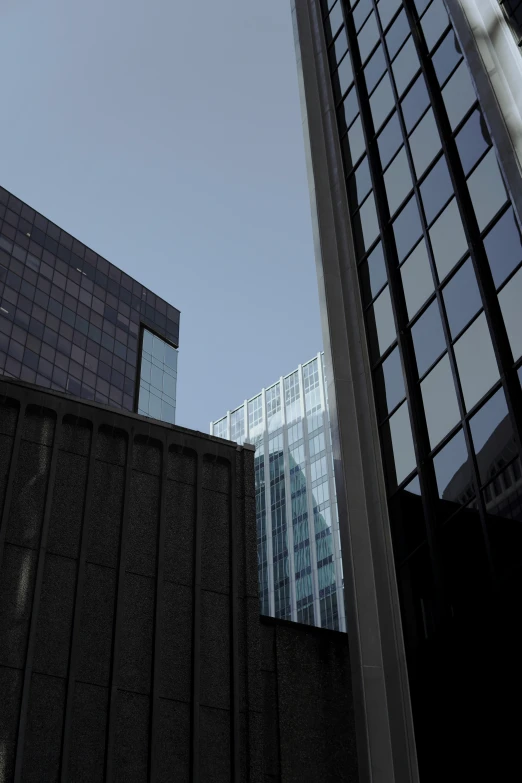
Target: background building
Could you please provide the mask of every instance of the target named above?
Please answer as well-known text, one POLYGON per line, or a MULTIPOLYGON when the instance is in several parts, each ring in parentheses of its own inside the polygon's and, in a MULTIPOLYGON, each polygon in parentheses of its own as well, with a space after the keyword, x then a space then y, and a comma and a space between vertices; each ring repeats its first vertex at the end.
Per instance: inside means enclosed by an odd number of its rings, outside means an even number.
POLYGON ((174 423, 175 417, 178 337, 180 312, 11 194, 0 187, 0 373, 88 399, 174 423))
POLYGON ((327 399, 322 354, 314 358, 209 426, 211 434, 240 443, 252 443, 255 447, 256 505, 258 540, 258 561, 261 614, 346 631, 344 607, 342 567, 327 399))
POLYGON ((293 0, 292 5, 317 258, 338 500, 354 670, 361 698, 357 703, 362 779, 375 781, 462 780, 480 776, 507 780, 518 767, 516 735, 522 727, 511 706, 521 698, 520 676, 507 677, 506 665, 517 660, 521 637, 509 618, 520 612, 522 569, 519 454, 522 440, 522 250, 520 228, 522 205, 522 57, 512 19, 520 4, 509 3, 504 12, 495 0, 321 0, 293 0))

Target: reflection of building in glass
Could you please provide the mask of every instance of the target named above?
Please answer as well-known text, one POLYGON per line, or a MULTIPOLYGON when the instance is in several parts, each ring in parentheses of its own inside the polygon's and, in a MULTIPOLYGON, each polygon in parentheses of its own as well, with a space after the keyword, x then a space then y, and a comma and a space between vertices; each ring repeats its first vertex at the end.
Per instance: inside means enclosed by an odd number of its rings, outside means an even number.
POLYGON ((0 188, 0 374, 15 378, 129 411, 137 410, 137 387, 141 389, 139 412, 174 424, 177 353, 180 312, 4 189, 0 188), (143 367, 147 377, 139 378, 141 333, 143 333, 143 367))
POLYGON ((343 584, 329 422, 322 354, 310 361, 211 425, 211 434, 240 442, 251 442, 256 446, 255 465, 256 509, 258 533, 258 566, 261 608, 263 614, 345 631, 343 584))
POLYGON ((479 778, 510 779, 518 768, 518 741, 522 720, 512 718, 512 705, 522 700, 521 680, 503 682, 500 674, 519 658, 518 617, 522 592, 521 475, 522 409, 522 253, 521 230, 522 202, 522 54, 512 33, 521 3, 478 0, 291 0, 305 131, 327 367, 332 369, 329 385, 340 526, 349 589, 347 593, 360 697, 360 742, 370 758, 382 759, 383 779, 404 783, 479 778))

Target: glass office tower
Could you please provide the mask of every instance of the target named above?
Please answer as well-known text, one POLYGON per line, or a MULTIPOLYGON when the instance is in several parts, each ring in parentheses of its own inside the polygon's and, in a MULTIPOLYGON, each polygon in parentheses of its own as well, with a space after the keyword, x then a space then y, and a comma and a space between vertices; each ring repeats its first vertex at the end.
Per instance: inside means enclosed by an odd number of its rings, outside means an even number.
POLYGON ((209 426, 211 434, 240 443, 248 442, 255 445, 255 476, 258 547, 258 566, 261 610, 262 614, 338 630, 346 630, 343 594, 343 580, 327 399, 322 355, 314 358, 209 426))
POLYGON ((315 238, 333 433, 334 457, 354 676, 362 779, 383 781, 507 779, 516 775, 520 720, 515 706, 522 695, 518 661, 521 641, 518 620, 522 582, 522 488, 520 456, 522 429, 522 250, 520 228, 522 208, 522 55, 519 46, 520 3, 497 4, 494 0, 293 0, 292 7, 315 238))
POLYGON ((4 189, 0 188, 0 373, 77 396, 174 423, 175 416, 179 311, 153 293, 4 189))

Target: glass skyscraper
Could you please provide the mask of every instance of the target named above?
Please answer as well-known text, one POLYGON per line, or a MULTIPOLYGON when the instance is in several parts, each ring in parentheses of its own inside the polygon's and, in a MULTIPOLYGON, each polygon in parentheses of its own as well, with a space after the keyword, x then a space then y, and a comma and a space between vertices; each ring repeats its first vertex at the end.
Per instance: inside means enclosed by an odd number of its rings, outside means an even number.
POLYGON ((518 662, 521 638, 518 617, 522 584, 522 306, 522 54, 520 48, 520 3, 480 0, 292 0, 292 7, 321 301, 334 456, 359 737, 360 779, 376 781, 504 780, 516 776, 520 718, 512 712, 522 695, 518 662))
POLYGON ((346 630, 343 593, 343 581, 328 409, 322 354, 316 357, 210 425, 210 434, 241 443, 248 442, 255 445, 255 475, 258 546, 258 564, 261 610, 262 614, 338 630, 346 630))
POLYGON ((0 187, 0 373, 46 387, 173 423, 175 418, 179 311, 4 189, 0 187))

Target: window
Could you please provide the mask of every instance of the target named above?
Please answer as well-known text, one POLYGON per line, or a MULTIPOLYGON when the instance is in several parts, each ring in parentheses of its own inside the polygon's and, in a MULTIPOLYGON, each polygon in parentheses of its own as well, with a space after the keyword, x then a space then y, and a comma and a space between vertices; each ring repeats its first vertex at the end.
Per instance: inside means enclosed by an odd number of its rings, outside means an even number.
POLYGON ((367 317, 370 339, 373 345, 373 350, 376 359, 383 354, 395 339, 395 327, 389 287, 386 287, 376 300, 368 312, 367 317))
POLYGON ((460 420, 460 414, 448 356, 447 353, 421 383, 421 388, 431 449, 435 447, 460 420))
POLYGON ((405 397, 405 389, 399 350, 397 346, 376 371, 375 378, 378 395, 381 397, 381 412, 383 416, 394 409, 405 397))
POLYGON ((456 37, 451 30, 444 39, 433 56, 432 60, 439 83, 442 86, 447 78, 458 64, 462 58, 462 53, 456 37))
POLYGON ((467 488, 471 481, 471 475, 468 452, 463 431, 461 429, 434 458, 434 465, 439 495, 443 499, 451 501, 458 501, 462 493, 463 488, 467 488))
POLYGON ((358 212, 352 218, 355 237, 355 242, 360 256, 364 255, 378 235, 379 229, 377 215, 373 193, 370 194, 358 212))
POLYGON ((471 115, 455 138, 464 172, 467 175, 476 163, 491 145, 491 141, 482 115, 478 108, 471 115))
POLYGON ((394 220, 393 227, 399 259, 399 264, 405 258, 421 236, 422 232, 419 213, 416 202, 415 195, 408 202, 396 219, 394 220))
POLYGON ((426 178, 420 187, 426 219, 429 225, 434 219, 442 208, 449 200, 453 194, 453 189, 445 157, 443 155, 435 165, 426 178))
POLYGON ((413 187, 408 162, 404 146, 384 174, 384 180, 387 194, 390 213, 392 215, 396 212, 399 207, 413 187))
POLYGON ((483 230, 507 200, 507 195, 498 166, 494 150, 492 148, 468 179, 468 185, 475 212, 480 230, 483 230))
POLYGON ((486 320, 483 312, 459 339, 455 344, 455 354, 465 403, 467 410, 471 409, 498 379, 499 372, 486 320))
POLYGON ((453 199, 432 226, 429 231, 430 238, 438 274, 440 281, 444 278, 467 250, 468 246, 456 200, 453 199))
POLYGON ((432 110, 430 109, 417 126, 409 138, 409 142, 417 178, 421 177, 429 165, 441 149, 441 143, 440 138, 432 110))
POLYGON ((420 64, 412 37, 410 37, 395 59, 392 64, 392 70, 399 97, 404 91, 420 68, 420 64))
POLYGON ((377 141, 382 167, 385 168, 399 149, 403 142, 403 138, 397 113, 395 112, 392 116, 379 135, 377 141))
POLYGON ((509 282, 502 290, 499 295, 499 301, 515 362, 522 354, 522 268, 513 277, 509 282))
POLYGON ((466 65, 463 61, 456 71, 443 89, 442 94, 448 116, 452 129, 455 129, 468 111, 475 102, 476 98, 475 92, 466 65))
POLYGON ((426 245, 422 240, 405 262, 401 268, 401 274, 408 314, 410 319, 415 315, 434 290, 434 285, 426 245))
POLYGON ((416 322, 412 328, 412 335, 419 374, 420 378, 426 371, 442 353, 445 349, 446 345, 437 301, 434 301, 416 322))
POLYGON ((380 242, 369 256, 361 265, 359 273, 365 301, 368 302, 377 295, 387 281, 386 269, 382 245, 380 242))
POLYGON ((444 288, 443 295, 451 333, 454 338, 467 324, 476 313, 481 309, 482 305, 480 294, 472 263, 469 258, 444 288))
POLYGON ((394 107, 395 103, 391 84, 389 74, 386 73, 370 98, 370 105, 373 121, 375 131, 377 131, 383 123, 394 107))
POLYGON ((144 328, 143 335, 139 390, 138 413, 174 424, 176 398, 177 358, 177 351, 166 342, 144 328))
POLYGON ((503 283, 506 278, 522 261, 522 237, 512 209, 511 207, 500 219, 485 237, 484 242, 485 247, 494 281, 497 288, 503 283))

